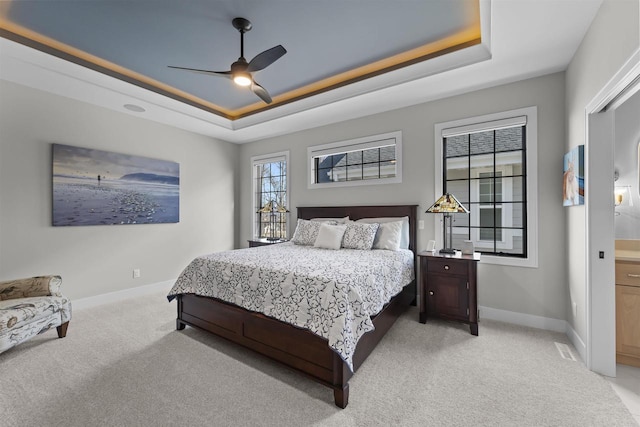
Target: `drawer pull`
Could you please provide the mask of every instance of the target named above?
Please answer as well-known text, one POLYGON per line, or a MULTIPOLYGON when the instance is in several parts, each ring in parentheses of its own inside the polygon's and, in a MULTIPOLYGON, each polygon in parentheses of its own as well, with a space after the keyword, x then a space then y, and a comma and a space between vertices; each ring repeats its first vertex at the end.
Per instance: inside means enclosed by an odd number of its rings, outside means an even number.
POLYGON ((628 273, 627 276, 629 277, 636 278, 640 278, 640 274, 636 274, 628 273))
POLYGON ((444 270, 449 270, 450 266, 449 268, 449 265, 445 265, 444 268, 444 270))
POLYGON ((433 291, 429 291, 429 295, 432 296, 434 295, 434 292, 433 291))

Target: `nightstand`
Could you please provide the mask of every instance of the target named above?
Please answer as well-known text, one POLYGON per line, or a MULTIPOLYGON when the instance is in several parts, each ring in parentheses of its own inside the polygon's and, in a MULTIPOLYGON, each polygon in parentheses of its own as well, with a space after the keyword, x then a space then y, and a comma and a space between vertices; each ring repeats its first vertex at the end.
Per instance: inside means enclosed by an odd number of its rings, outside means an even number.
POLYGON ((265 238, 258 238, 256 239, 252 239, 248 240, 249 244, 249 247, 253 247, 266 246, 274 244, 282 243, 288 241, 283 239, 271 241, 265 238))
POLYGON ((420 315, 419 319, 421 323, 426 323, 427 317, 435 317, 469 324, 471 334, 478 336, 477 295, 477 264, 480 259, 480 252, 472 255, 463 255, 458 250, 455 255, 441 254, 434 252, 422 252, 418 254, 420 264, 420 315))

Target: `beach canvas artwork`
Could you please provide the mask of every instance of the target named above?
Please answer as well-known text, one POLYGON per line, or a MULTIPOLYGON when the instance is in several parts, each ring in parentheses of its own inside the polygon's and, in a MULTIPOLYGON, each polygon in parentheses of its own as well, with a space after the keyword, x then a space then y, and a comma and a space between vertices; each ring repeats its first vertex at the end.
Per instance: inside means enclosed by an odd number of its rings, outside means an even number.
POLYGON ((584 145, 579 145, 564 155, 563 170, 563 206, 567 206, 584 205, 585 188, 584 185, 584 145))
POLYGON ((111 225, 128 224, 173 223, 179 222, 179 164, 175 162, 53 143, 53 226, 111 225))

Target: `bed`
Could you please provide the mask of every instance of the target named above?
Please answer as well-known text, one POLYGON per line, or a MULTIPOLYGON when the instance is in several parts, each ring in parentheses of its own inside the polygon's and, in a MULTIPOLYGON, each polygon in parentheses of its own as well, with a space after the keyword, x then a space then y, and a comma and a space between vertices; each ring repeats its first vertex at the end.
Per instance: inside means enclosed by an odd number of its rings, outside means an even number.
MULTIPOLYGON (((416 265, 415 261, 417 205, 385 206, 298 207, 298 219, 348 217, 352 220, 383 217, 409 217, 408 244, 411 274, 402 278, 410 282, 388 292, 395 294, 387 304, 375 298, 348 308, 349 331, 354 334, 336 338, 330 331, 324 331, 309 319, 300 319, 300 310, 295 314, 289 306, 274 311, 272 303, 268 316, 256 310, 250 296, 246 296, 237 304, 225 301, 236 301, 222 290, 208 291, 205 283, 211 275, 232 275, 237 287, 241 287, 255 295, 257 273, 238 267, 232 270, 222 267, 211 268, 230 256, 231 252, 226 252, 217 257, 211 256, 198 257, 186 268, 169 295, 169 299, 177 298, 177 329, 182 330, 187 325, 205 330, 241 345, 282 363, 333 389, 335 404, 341 408, 347 407, 349 396, 349 380, 408 305, 416 303, 416 265), (368 317, 369 310, 378 313, 368 317), (248 271, 246 277, 240 272, 248 271)), ((293 257, 304 259, 312 249, 297 247, 290 242, 276 245, 231 251, 247 265, 253 264, 252 258, 281 258, 290 250, 297 251, 293 257)), ((386 258, 396 257, 394 264, 406 263, 407 254, 374 250, 371 255, 382 255, 386 258)), ((316 249, 318 262, 330 252, 342 257, 348 255, 349 250, 331 251, 316 249)), ((272 286, 271 295, 278 285, 269 284, 270 278, 259 274, 260 286, 272 286)), ((328 289, 326 304, 345 306, 330 298, 335 292, 328 289)), ((306 263, 291 267, 297 274, 311 263, 309 258, 306 263)), ((321 311, 313 316, 323 316, 321 311)))

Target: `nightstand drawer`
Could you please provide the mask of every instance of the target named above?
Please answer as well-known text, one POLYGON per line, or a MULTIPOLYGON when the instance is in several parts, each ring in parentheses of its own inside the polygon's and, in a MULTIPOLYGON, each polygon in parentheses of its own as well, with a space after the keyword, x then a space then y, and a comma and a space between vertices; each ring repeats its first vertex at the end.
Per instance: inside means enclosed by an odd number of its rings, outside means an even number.
POLYGON ((263 246, 267 246, 275 244, 282 243, 286 242, 286 240, 270 240, 262 238, 258 238, 256 239, 248 240, 249 246, 250 248, 263 246))
POLYGON ((460 261, 449 259, 429 258, 427 265, 428 273, 437 273, 467 276, 468 272, 468 261, 460 261))

